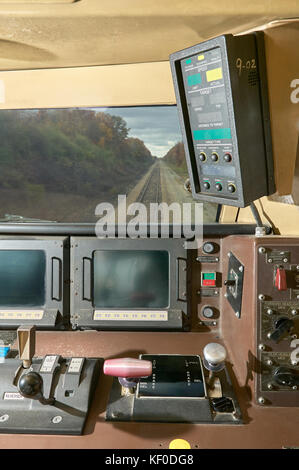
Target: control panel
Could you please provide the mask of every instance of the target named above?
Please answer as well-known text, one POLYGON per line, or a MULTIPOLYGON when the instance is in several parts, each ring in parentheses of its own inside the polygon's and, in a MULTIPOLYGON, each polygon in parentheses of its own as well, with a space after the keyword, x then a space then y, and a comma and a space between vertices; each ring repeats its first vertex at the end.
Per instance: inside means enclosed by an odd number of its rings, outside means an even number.
POLYGON ((263 33, 253 33, 240 36, 224 35, 170 55, 173 78, 193 197, 197 199, 243 207, 260 197, 275 192, 274 184, 267 90, 267 84, 263 37, 263 33))
POLYGON ((115 377, 113 383, 107 408, 106 421, 129 421, 190 423, 231 424, 241 424, 242 420, 240 408, 232 386, 229 374, 226 368, 226 349, 219 343, 208 343, 203 350, 203 359, 198 355, 160 354, 142 354, 138 359, 128 358, 107 359, 104 364, 104 374, 115 377))
POLYGON ((290 239, 283 245, 279 243, 268 243, 260 245, 256 248, 257 252, 257 353, 259 372, 257 379, 257 402, 262 405, 289 406, 298 406, 299 402, 299 303, 299 244, 290 239))

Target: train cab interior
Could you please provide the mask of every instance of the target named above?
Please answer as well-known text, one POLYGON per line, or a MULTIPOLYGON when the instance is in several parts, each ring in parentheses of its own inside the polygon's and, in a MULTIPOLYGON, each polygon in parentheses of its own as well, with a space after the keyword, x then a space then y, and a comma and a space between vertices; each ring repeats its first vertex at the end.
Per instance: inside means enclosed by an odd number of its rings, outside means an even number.
POLYGON ((293 0, 206 2, 202 0, 131 1, 65 0, 0 0, 0 449, 153 449, 299 449, 299 3, 293 0))

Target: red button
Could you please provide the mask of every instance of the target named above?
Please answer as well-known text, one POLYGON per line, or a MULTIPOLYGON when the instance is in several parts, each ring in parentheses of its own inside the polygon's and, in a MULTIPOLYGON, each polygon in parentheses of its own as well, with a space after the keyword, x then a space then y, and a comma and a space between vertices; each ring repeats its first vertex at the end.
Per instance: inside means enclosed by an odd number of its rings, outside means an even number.
POLYGON ((286 275, 285 269, 281 268, 277 268, 275 276, 275 287, 280 291, 282 291, 287 290, 287 286, 286 275))
POLYGON ((211 279, 205 279, 202 281, 202 285, 205 286, 216 286, 216 281, 213 279, 209 280, 211 279))

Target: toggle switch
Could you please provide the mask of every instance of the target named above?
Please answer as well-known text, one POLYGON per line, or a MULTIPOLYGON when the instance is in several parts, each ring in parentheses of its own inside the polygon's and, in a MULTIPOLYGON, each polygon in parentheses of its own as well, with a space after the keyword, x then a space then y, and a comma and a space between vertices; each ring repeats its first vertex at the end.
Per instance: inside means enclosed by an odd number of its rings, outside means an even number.
POLYGON ((286 272, 284 268, 279 267, 276 269, 275 278, 275 287, 280 291, 282 291, 287 290, 287 283, 286 276, 286 272))

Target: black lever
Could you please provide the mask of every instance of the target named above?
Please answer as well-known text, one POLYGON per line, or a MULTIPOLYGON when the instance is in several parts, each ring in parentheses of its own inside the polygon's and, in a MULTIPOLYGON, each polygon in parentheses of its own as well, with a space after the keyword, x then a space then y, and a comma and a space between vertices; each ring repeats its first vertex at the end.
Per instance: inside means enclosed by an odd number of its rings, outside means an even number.
POLYGON ((41 404, 48 405, 53 405, 56 399, 52 398, 46 399, 43 395, 43 380, 40 374, 36 372, 32 371, 23 374, 20 379, 18 385, 18 389, 21 395, 26 398, 39 400, 41 404))
POLYGON ((278 367, 274 373, 274 378, 275 382, 279 385, 287 386, 291 387, 299 385, 299 374, 297 370, 291 368, 285 367, 278 367))
POLYGON ((294 326, 294 321, 288 318, 280 318, 276 323, 276 327, 273 333, 272 332, 269 338, 277 343, 278 343, 281 338, 287 333, 289 333, 294 326))

